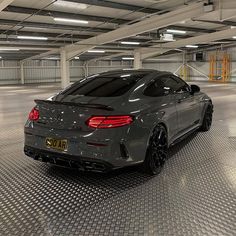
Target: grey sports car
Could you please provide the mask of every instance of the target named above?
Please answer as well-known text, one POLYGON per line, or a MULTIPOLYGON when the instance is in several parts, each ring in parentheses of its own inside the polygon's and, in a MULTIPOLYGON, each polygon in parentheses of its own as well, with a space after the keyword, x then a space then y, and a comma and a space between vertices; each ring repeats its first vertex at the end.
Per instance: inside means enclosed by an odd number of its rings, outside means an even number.
POLYGON ((32 110, 25 125, 25 142, 24 153, 34 159, 58 165, 77 168, 81 170, 89 170, 103 172, 130 165, 142 164, 142 169, 151 174, 159 173, 167 157, 167 148, 174 144, 196 130, 205 131, 209 130, 212 122, 213 106, 211 99, 205 94, 201 92, 197 85, 190 85, 172 73, 160 71, 143 69, 141 70, 117 70, 94 75, 77 82, 47 100, 35 100, 36 105, 32 110))

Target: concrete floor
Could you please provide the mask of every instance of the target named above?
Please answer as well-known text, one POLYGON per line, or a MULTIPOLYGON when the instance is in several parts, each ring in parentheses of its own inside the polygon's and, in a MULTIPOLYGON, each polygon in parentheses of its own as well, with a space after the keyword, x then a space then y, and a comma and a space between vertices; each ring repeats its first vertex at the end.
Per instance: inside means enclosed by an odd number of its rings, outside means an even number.
POLYGON ((196 133, 170 150, 170 156, 161 174, 155 177, 149 177, 142 173, 136 168, 130 168, 107 175, 77 173, 77 171, 54 167, 33 160, 23 155, 23 126, 29 111, 34 105, 33 100, 37 98, 46 98, 60 89, 52 86, 25 87, 11 86, 0 87, 0 146, 1 150, 0 161, 0 235, 120 235, 232 235, 236 235, 236 84, 218 84, 198 83, 212 98, 215 106, 214 121, 211 131, 204 133, 196 133))

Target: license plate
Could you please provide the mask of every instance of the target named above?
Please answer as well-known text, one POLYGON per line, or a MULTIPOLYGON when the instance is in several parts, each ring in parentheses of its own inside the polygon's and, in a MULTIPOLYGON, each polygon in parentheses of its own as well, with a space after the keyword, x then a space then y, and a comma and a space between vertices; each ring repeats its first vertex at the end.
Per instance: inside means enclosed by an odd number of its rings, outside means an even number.
POLYGON ((45 143, 46 143, 46 147, 57 150, 62 151, 67 151, 68 145, 67 140, 63 140, 51 138, 46 138, 45 143))

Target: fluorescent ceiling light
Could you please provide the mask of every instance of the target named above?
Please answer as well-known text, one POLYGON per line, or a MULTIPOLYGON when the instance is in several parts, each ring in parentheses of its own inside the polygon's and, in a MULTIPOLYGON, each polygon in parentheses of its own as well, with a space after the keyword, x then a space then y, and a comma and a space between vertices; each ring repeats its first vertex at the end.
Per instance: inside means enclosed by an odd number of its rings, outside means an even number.
POLYGON ((122 57, 122 60, 134 60, 134 58, 132 57, 122 57))
POLYGON ((184 47, 189 48, 198 48, 198 46, 196 45, 187 45, 184 47))
POLYGON ((18 39, 22 39, 37 40, 46 40, 49 38, 45 37, 31 36, 17 36, 18 39))
POLYGON ((19 51, 21 49, 15 48, 0 48, 0 51, 19 51))
POLYGON ((164 62, 165 61, 169 62, 176 61, 172 59, 162 58, 151 58, 149 59, 145 59, 148 61, 157 61, 164 62))
POLYGON ((178 30, 171 29, 167 29, 167 33, 180 34, 186 34, 186 31, 178 30))
POLYGON ((105 53, 105 50, 89 50, 86 52, 93 53, 105 53))
POLYGON ((128 45, 138 45, 141 43, 139 42, 134 42, 126 41, 122 41, 121 44, 128 45))
POLYGON ((75 57, 73 58, 77 60, 80 58, 77 56, 75 57))
POLYGON ((236 28, 236 26, 232 26, 229 28, 233 29, 236 28))
POLYGON ((78 3, 74 2, 70 2, 61 0, 57 0, 57 1, 53 3, 53 5, 66 8, 81 9, 86 9, 87 7, 87 5, 85 4, 78 3))
POLYGON ((47 58, 44 58, 44 60, 60 60, 60 58, 58 57, 51 57, 47 58))
POLYGON ((173 38, 173 34, 162 34, 164 35, 160 35, 160 40, 167 41, 177 41, 173 38))
POLYGON ((1 55, 0 58, 1 59, 2 59, 1 55))
POLYGON ((26 29, 33 30, 42 31, 47 31, 48 29, 49 28, 35 27, 27 26, 23 28, 26 29))
POLYGON ((231 37, 234 39, 236 39, 236 36, 231 37))
POLYGON ((88 24, 90 22, 83 20, 72 19, 64 18, 60 18, 56 17, 52 19, 54 19, 54 21, 64 22, 71 23, 85 24, 88 24))

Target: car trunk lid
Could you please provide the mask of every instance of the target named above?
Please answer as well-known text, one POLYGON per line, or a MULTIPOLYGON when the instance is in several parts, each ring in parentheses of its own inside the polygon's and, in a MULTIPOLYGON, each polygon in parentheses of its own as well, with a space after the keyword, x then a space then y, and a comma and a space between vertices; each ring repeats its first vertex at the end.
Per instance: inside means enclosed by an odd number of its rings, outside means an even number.
POLYGON ((108 105, 97 103, 88 102, 82 101, 84 102, 61 101, 39 100, 35 100, 40 116, 36 124, 46 127, 60 129, 78 130, 86 132, 87 131, 91 131, 91 129, 86 125, 86 121, 92 116, 97 115, 109 115, 114 113, 114 109, 108 105))

